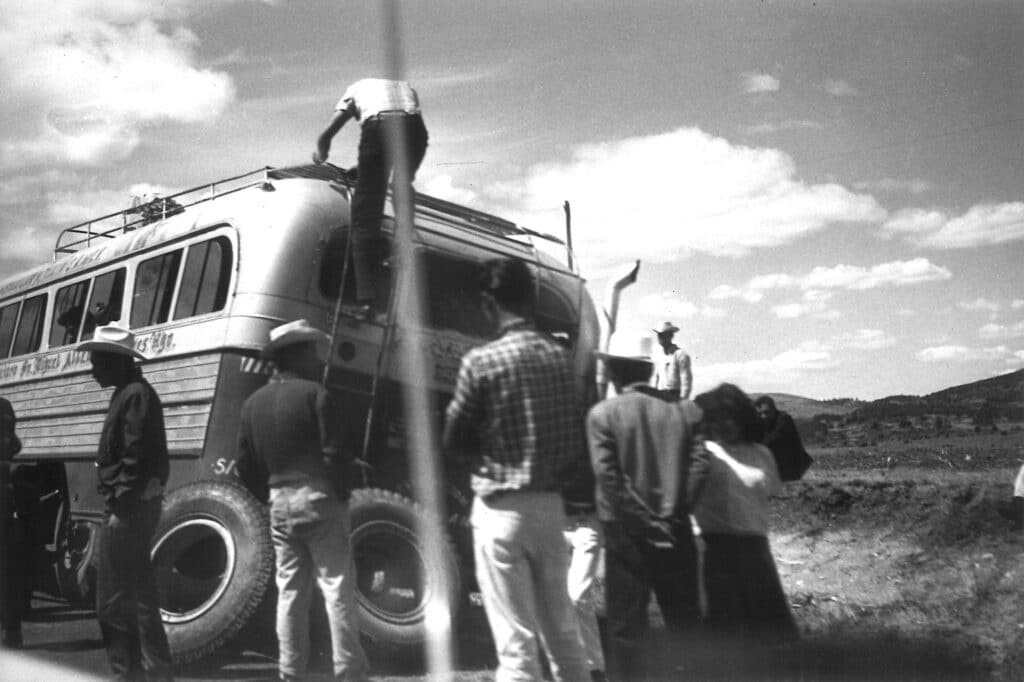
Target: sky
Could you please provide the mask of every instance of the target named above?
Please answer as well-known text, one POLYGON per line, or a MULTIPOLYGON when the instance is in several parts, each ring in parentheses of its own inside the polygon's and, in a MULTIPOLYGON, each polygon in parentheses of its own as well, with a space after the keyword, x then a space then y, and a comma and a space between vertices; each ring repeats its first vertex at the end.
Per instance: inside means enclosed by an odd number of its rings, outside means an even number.
MULTIPOLYGON (((416 188, 562 237, 564 200, 570 201, 576 258, 595 300, 602 302, 608 282, 639 258, 639 281, 624 291, 613 349, 640 348, 666 319, 681 327, 676 340, 692 357, 696 391, 730 380, 751 392, 786 392, 820 399, 922 394, 1024 368, 1024 4, 1010 1, 693 2, 407 0, 398 4, 405 75, 419 93, 431 141, 416 188)), ((387 56, 382 1, 275 0, 0 0, 0 280, 48 260, 60 228, 126 207, 135 193, 176 191, 257 168, 306 163, 344 88, 358 78, 384 75, 387 56)), ((335 138, 331 161, 354 166, 358 129, 350 124, 335 138)))

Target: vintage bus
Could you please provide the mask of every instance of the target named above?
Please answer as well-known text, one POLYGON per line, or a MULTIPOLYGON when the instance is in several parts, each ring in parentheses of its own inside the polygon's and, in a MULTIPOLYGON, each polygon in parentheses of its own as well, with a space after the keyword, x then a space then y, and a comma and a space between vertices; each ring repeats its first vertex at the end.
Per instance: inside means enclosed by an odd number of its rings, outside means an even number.
MULTIPOLYGON (((370 640, 390 645, 412 645, 424 639, 424 613, 446 595, 456 595, 440 606, 455 611, 465 603, 472 580, 466 526, 468 493, 455 484, 448 485, 445 566, 428 565, 417 526, 423 512, 412 498, 405 444, 417 434, 406 433, 402 408, 403 363, 395 349, 417 343, 429 359, 425 372, 438 426, 463 354, 493 334, 477 303, 475 274, 481 261, 497 256, 516 256, 532 263, 538 282, 538 321, 569 344, 582 386, 592 386, 599 327, 595 308, 570 257, 556 258, 537 246, 544 237, 498 217, 417 194, 411 250, 421 268, 426 306, 418 318, 405 309, 413 297, 400 295, 386 260, 378 268, 381 295, 369 321, 337 315, 339 296, 347 298, 354 288, 344 281, 351 184, 346 172, 328 165, 263 169, 148 202, 63 230, 57 241, 54 261, 0 282, 0 393, 14 404, 23 450, 15 459, 15 477, 33 493, 30 514, 38 589, 73 600, 86 600, 92 590, 90 556, 102 509, 93 462, 111 389, 100 389, 90 376, 88 354, 73 349, 100 324, 117 323, 135 331, 138 349, 148 356, 142 371, 162 398, 172 463, 163 516, 153 547, 165 623, 176 661, 196 660, 228 644, 254 617, 273 585, 273 559, 264 507, 237 480, 234 455, 241 402, 268 379, 268 368, 258 354, 273 326, 302 317, 336 335, 327 382, 341 397, 339 415, 361 457, 352 513, 361 627, 370 640)), ((394 220, 385 218, 384 239, 393 238, 394 220)))

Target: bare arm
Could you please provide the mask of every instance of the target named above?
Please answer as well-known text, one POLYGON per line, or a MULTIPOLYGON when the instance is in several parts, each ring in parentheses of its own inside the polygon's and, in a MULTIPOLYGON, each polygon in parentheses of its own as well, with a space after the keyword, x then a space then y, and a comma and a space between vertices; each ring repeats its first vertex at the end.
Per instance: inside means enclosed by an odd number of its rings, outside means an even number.
POLYGON ((352 116, 351 109, 343 109, 345 110, 336 111, 329 124, 319 136, 317 140, 317 148, 313 155, 313 159, 314 163, 319 164, 326 162, 329 154, 332 139, 352 116))

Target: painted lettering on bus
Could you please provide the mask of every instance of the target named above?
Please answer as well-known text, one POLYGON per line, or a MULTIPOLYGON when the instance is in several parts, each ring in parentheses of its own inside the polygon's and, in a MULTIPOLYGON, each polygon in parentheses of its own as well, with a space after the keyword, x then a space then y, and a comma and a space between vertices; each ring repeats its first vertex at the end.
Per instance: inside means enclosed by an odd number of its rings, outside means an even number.
POLYGON ((219 458, 212 465, 213 473, 216 475, 238 475, 237 468, 237 462, 235 459, 219 458))
POLYGON ((160 355, 174 349, 174 332, 158 331, 150 335, 136 339, 136 349, 140 352, 148 356, 160 355))

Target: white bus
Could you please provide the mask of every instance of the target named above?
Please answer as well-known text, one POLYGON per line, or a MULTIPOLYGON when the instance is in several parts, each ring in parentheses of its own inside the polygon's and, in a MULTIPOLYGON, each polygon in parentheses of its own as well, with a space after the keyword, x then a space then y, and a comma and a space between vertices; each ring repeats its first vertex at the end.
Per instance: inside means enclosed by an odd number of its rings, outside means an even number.
MULTIPOLYGON (((423 195, 416 195, 414 253, 423 268, 427 305, 420 328, 407 324, 409 296, 393 290, 389 265, 379 266, 380 295, 371 321, 334 317, 340 290, 346 298, 354 287, 342 282, 348 230, 350 181, 344 172, 328 165, 262 169, 130 208, 64 230, 58 238, 52 262, 0 282, 0 394, 13 403, 24 450, 15 458, 15 477, 36 489, 30 514, 39 589, 73 600, 89 598, 94 531, 103 514, 93 462, 110 394, 91 379, 87 354, 73 350, 98 325, 115 322, 135 331, 138 348, 149 357, 142 370, 163 400, 172 471, 163 516, 153 547, 165 624, 176 661, 193 661, 224 646, 251 621, 273 580, 273 559, 264 507, 236 480, 234 455, 240 406, 267 379, 268 369, 258 354, 273 326, 302 317, 336 336, 328 383, 340 397, 339 416, 362 460, 352 508, 361 625, 368 638, 385 644, 408 645, 423 640, 425 608, 448 592, 465 601, 472 577, 466 517, 467 491, 448 486, 448 566, 427 566, 416 525, 423 512, 412 499, 405 448, 407 438, 401 406, 402 362, 395 348, 420 343, 433 363, 426 371, 438 425, 463 353, 493 334, 477 303, 476 274, 480 262, 496 256, 515 256, 532 263, 538 282, 538 319, 542 327, 569 341, 582 386, 592 386, 599 329, 595 308, 577 271, 536 248, 540 236, 503 219, 423 195)), ((393 233, 393 220, 385 218, 385 239, 393 233)))

